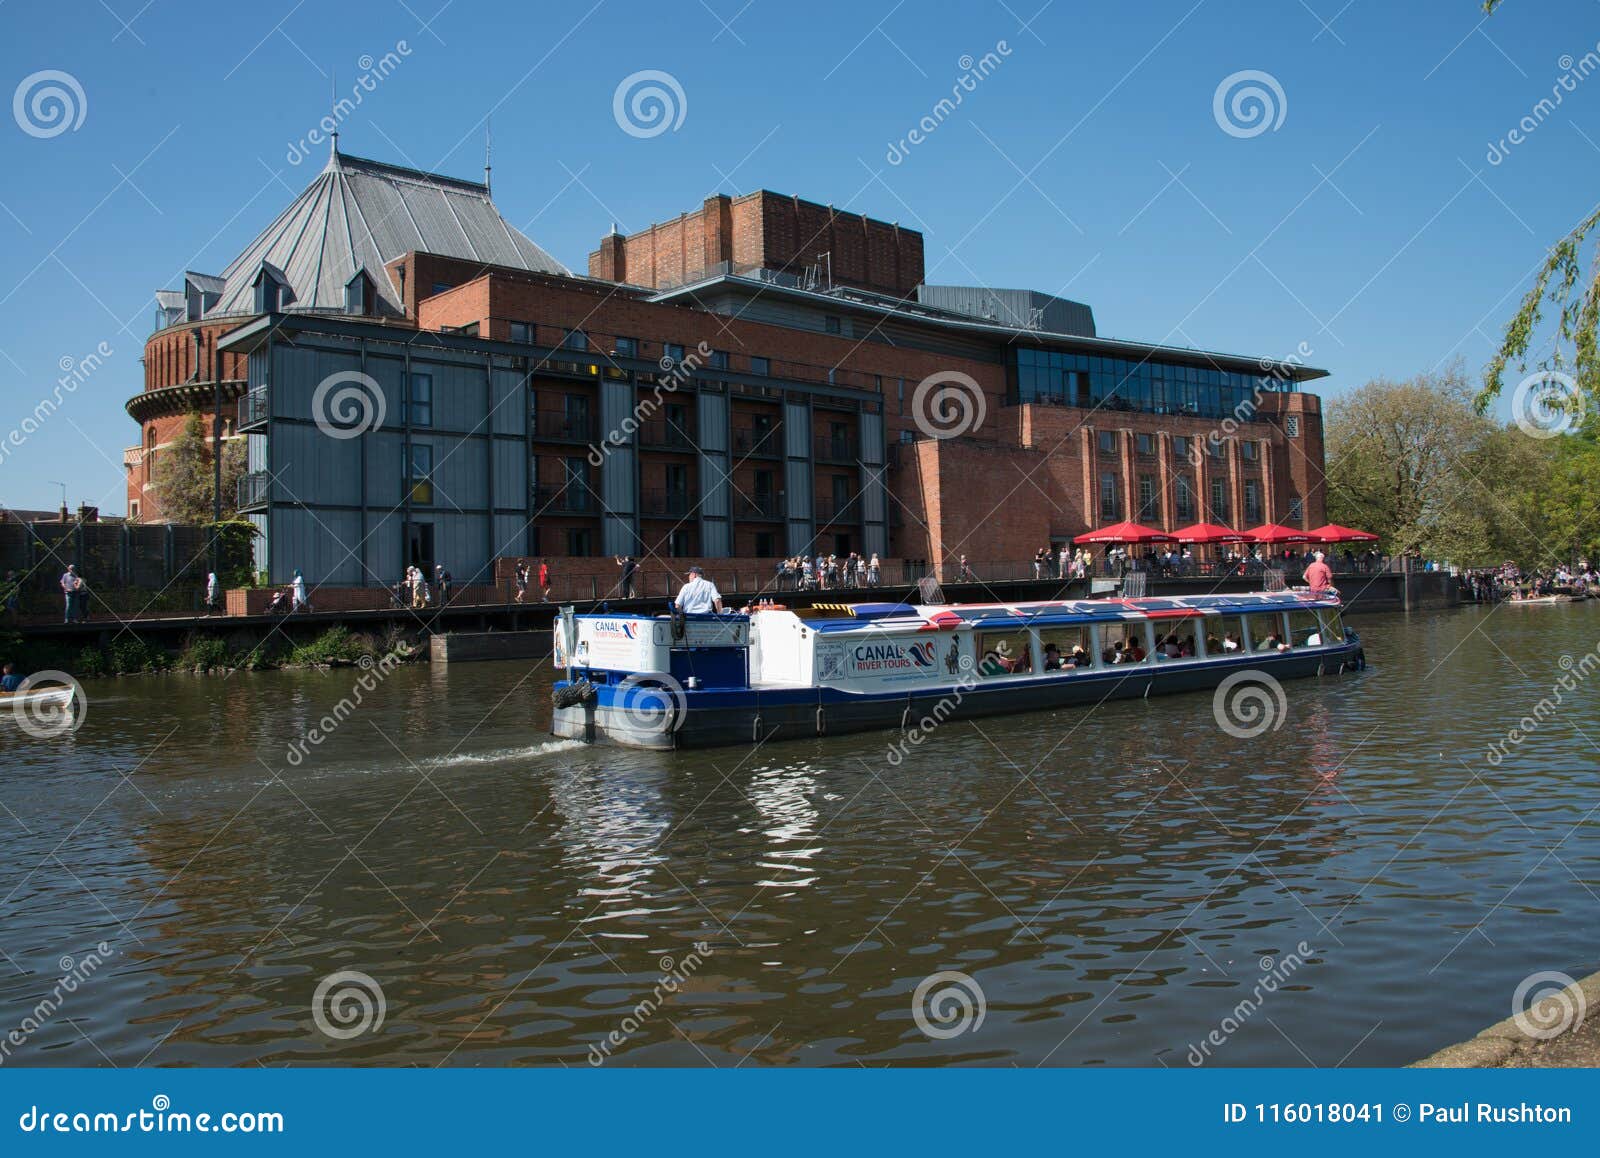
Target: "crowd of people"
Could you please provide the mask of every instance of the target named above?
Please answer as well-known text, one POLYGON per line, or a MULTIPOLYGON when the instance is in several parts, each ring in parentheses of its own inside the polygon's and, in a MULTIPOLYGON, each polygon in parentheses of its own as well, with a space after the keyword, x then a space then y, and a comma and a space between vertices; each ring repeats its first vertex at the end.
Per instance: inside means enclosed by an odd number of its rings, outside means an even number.
POLYGON ((882 582, 883 570, 879 555, 874 552, 867 558, 853 551, 842 557, 836 554, 799 555, 780 560, 775 569, 776 590, 797 592, 851 588, 877 588, 882 582))
POLYGON ((1498 567, 1469 569, 1460 573, 1463 597, 1471 602, 1490 603, 1505 600, 1513 601, 1559 595, 1580 596, 1600 593, 1600 572, 1585 559, 1572 566, 1561 564, 1525 572, 1515 562, 1507 561, 1498 567))

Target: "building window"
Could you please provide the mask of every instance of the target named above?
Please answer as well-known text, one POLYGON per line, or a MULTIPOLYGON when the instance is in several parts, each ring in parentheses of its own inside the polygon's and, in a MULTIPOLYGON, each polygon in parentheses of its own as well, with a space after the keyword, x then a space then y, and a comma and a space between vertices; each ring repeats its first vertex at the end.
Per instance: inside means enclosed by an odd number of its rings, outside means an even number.
POLYGON ((1295 438, 1299 437, 1300 431, 1300 420, 1298 415, 1287 415, 1285 418, 1284 427, 1286 436, 1290 438, 1295 438))
POLYGON ((432 285, 432 294, 436 295, 447 291, 452 288, 451 283, 445 282, 434 282, 432 285))
POLYGON ((569 557, 588 557, 593 554, 592 545, 592 532, 588 529, 581 529, 575 528, 567 530, 567 553, 569 557))
POLYGON ((1256 523, 1261 519, 1260 485, 1257 480, 1250 479, 1244 482, 1244 494, 1245 516, 1247 522, 1256 523))
POLYGON ((668 541, 669 552, 672 556, 681 558, 690 556, 694 553, 691 534, 687 528, 676 527, 669 532, 668 541))
POLYGON ((429 505, 433 502, 433 486, 431 476, 433 468, 433 449, 431 445, 414 443, 410 445, 408 459, 408 472, 406 482, 410 502, 414 504, 429 505))
POLYGON ((1147 456, 1154 454, 1154 440, 1153 436, 1147 433, 1139 433, 1135 435, 1136 441, 1136 450, 1138 454, 1147 456))
POLYGON ((1192 487, 1189 478, 1185 476, 1180 476, 1175 479, 1174 490, 1177 519, 1186 523, 1194 518, 1194 508, 1192 487))
POLYGON ((1184 436, 1172 436, 1171 445, 1174 458, 1179 459, 1186 459, 1190 452, 1191 440, 1184 436))
POLYGON ((898 413, 902 415, 905 413, 905 378, 897 378, 897 399, 898 413))
POLYGON ((410 380, 410 393, 408 409, 408 420, 411 426, 428 427, 432 425, 432 375, 424 373, 412 373, 410 380))
POLYGON ((1244 440, 1239 443, 1241 456, 1244 461, 1249 462, 1253 462, 1257 461, 1259 448, 1257 442, 1250 440, 1244 440))
POLYGON ((1102 521, 1108 522, 1115 521, 1118 517, 1118 503, 1117 498, 1118 484, 1117 475, 1108 472, 1100 475, 1100 512, 1102 521))
POLYGON ((764 376, 770 376, 770 362, 767 357, 753 356, 750 359, 750 371, 753 375, 764 376))
POLYGON ((588 337, 581 329, 572 329, 565 332, 562 344, 564 348, 572 350, 587 351, 589 347, 588 337))
POLYGON ((840 334, 842 330, 841 321, 840 317, 833 315, 827 315, 825 318, 825 329, 828 334, 840 334))
POLYGON ((675 365, 681 362, 685 355, 684 345, 672 343, 666 343, 664 346, 664 357, 670 364, 675 365))
POLYGON ((776 556, 775 537, 772 532, 757 532, 755 536, 755 554, 759 557, 772 557, 776 556))
POLYGON ((1224 481, 1220 479, 1212 479, 1210 485, 1210 517, 1212 521, 1225 525, 1229 522, 1229 511, 1226 487, 1224 481))
POLYGON ((527 344, 532 343, 534 327, 531 323, 512 321, 509 326, 510 338, 511 342, 527 344))
POLYGON ((1149 475, 1141 475, 1138 480, 1139 496, 1139 519, 1143 521, 1155 520, 1160 516, 1156 497, 1156 481, 1154 477, 1149 475))
POLYGON ((637 340, 631 337, 619 337, 615 337, 615 353, 620 356, 632 357, 637 355, 637 340))
POLYGON ((457 328, 455 332, 465 336, 475 337, 479 336, 480 325, 478 321, 473 321, 457 328))
POLYGON ((1208 454, 1212 459, 1220 461, 1226 458, 1226 441, 1218 438, 1212 438, 1208 444, 1208 454))
POLYGON ((1112 431, 1099 431, 1098 436, 1098 447, 1101 454, 1110 455, 1116 453, 1116 433, 1112 431))
POLYGON ((726 370, 729 365, 729 354, 725 351, 712 351, 709 360, 709 364, 712 368, 726 370))
POLYGON ((1301 523, 1303 515, 1303 500, 1301 496, 1295 495, 1290 497, 1286 521, 1290 524, 1297 525, 1301 523))

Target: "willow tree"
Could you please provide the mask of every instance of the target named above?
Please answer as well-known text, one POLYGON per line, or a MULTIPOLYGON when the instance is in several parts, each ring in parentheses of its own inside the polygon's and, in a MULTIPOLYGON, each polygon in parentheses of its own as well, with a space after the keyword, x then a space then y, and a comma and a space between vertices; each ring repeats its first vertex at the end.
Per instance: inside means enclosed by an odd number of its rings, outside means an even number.
MULTIPOLYGON (((1576 417, 1584 411, 1583 400, 1600 401, 1600 354, 1596 334, 1600 326, 1600 263, 1584 260, 1585 243, 1600 225, 1599 203, 1548 251, 1531 287, 1507 325, 1499 345, 1486 368, 1483 384, 1474 401, 1480 412, 1486 411, 1504 389, 1505 372, 1514 361, 1521 372, 1527 369, 1530 351, 1549 314, 1554 314, 1554 336, 1551 353, 1537 362, 1540 369, 1568 374, 1578 389, 1578 397, 1554 396, 1553 403, 1576 417)), ((1502 0, 1483 0, 1485 14, 1495 12, 1502 0)))

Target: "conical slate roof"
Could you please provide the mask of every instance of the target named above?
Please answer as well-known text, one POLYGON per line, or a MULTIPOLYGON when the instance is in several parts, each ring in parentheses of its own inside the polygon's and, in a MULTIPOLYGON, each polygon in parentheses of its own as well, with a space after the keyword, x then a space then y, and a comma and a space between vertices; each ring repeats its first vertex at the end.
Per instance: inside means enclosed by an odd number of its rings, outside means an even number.
POLYGON ((346 285, 363 268, 375 284, 380 312, 400 314, 403 306, 383 268, 386 263, 413 250, 539 272, 566 275, 571 271, 505 221, 493 205, 488 186, 333 152, 322 172, 254 242, 224 270, 220 294, 205 315, 254 313, 252 286, 265 262, 282 274, 289 286, 288 308, 295 310, 343 310, 346 285))

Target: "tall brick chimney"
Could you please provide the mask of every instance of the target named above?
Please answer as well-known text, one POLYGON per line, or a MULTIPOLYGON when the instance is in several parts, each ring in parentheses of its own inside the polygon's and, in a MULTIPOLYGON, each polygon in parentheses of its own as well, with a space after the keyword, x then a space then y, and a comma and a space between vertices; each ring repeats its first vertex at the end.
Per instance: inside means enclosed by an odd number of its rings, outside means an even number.
POLYGON ((614 222, 610 233, 602 239, 599 250, 589 258, 589 276, 612 281, 621 282, 626 281, 626 262, 625 239, 618 231, 614 222))

